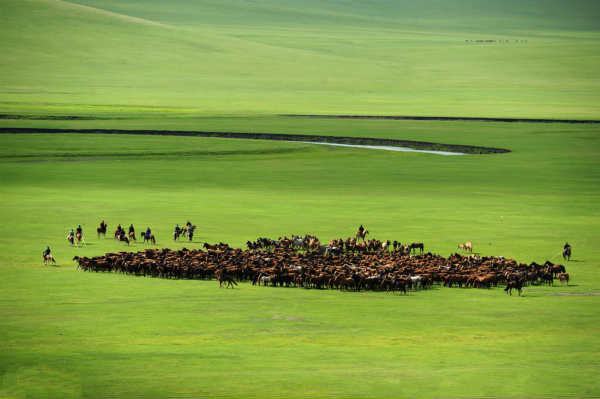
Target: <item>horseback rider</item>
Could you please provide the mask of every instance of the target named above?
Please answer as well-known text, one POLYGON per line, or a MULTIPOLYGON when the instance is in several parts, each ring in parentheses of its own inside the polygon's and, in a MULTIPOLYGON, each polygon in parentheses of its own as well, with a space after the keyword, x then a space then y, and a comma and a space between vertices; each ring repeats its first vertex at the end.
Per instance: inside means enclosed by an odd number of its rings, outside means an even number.
POLYGON ((68 235, 69 238, 73 238, 75 234, 75 233, 73 228, 72 227, 68 235))
POLYGON ((360 231, 361 237, 364 231, 364 228, 362 224, 361 224, 358 229, 359 233, 360 231))
POLYGON ((43 255, 44 259, 45 258, 52 253, 51 252, 51 251, 49 246, 46 246, 48 247, 44 250, 43 255))
POLYGON ((77 230, 76 230, 78 234, 82 234, 82 229, 81 225, 78 225, 77 230))
POLYGON ((128 230, 129 234, 134 233, 135 235, 135 230, 133 224, 130 225, 128 230))
POLYGON ((146 239, 149 239, 151 234, 151 231, 150 227, 147 227, 147 229, 145 235, 146 239))
POLYGON ((572 247, 567 243, 569 242, 565 243, 564 247, 563 248, 563 249, 567 250, 565 249, 569 249, 572 247))
POLYGON ((181 230, 181 229, 177 223, 175 228, 174 231, 178 236, 180 234, 181 230))
POLYGON ((190 221, 188 220, 186 224, 186 225, 188 228, 189 229, 192 225, 190 221))

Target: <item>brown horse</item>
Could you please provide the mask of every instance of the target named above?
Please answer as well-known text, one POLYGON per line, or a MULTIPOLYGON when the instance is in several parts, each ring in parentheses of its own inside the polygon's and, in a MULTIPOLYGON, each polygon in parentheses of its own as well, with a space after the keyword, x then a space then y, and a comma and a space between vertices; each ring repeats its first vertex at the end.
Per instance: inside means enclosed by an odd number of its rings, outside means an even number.
POLYGON ((156 241, 153 233, 151 233, 147 236, 145 232, 141 232, 140 234, 144 241, 144 243, 149 242, 147 243, 151 242, 152 244, 156 244, 156 241))
POLYGON ((126 235, 124 230, 121 230, 121 232, 118 238, 119 241, 126 242, 128 246, 130 243, 130 241, 126 235))
POLYGON ((357 240, 362 239, 364 241, 366 236, 370 233, 369 232, 368 230, 363 230, 362 234, 360 230, 358 230, 355 234, 355 236, 357 240))
POLYGON ((75 239, 73 234, 69 234, 67 237, 67 239, 71 245, 74 245, 74 241, 75 239))
POLYGON ((416 254, 416 250, 419 249, 421 254, 424 252, 424 244, 422 243, 413 243, 411 244, 410 245, 410 250, 415 252, 416 254))
POLYGON ((512 296, 512 290, 516 288, 520 297, 522 290, 523 286, 523 282, 521 280, 517 279, 516 280, 512 280, 508 282, 504 290, 506 293, 512 296))
POLYGON ((51 263, 56 264, 55 258, 50 254, 46 255, 44 255, 43 258, 44 265, 48 264, 49 262, 53 262, 51 263))
POLYGON ((85 240, 84 240, 81 232, 77 232, 76 234, 77 244, 78 245, 82 244, 85 245, 85 240))
POLYGON ((571 253, 571 246, 567 244, 564 248, 562 252, 563 259, 569 261, 570 261, 571 253))
POLYGON ((568 287, 569 281, 569 274, 567 273, 560 273, 559 275, 558 273, 558 278, 561 283, 565 281, 568 287))
POLYGON ((134 241, 136 241, 135 234, 135 232, 134 231, 130 231, 128 235, 129 235, 129 240, 134 241))
POLYGON ((236 286, 238 285, 236 281, 224 271, 222 269, 218 269, 220 270, 217 270, 216 275, 219 281, 219 287, 222 288, 223 283, 227 283, 226 288, 235 288, 234 285, 236 286))

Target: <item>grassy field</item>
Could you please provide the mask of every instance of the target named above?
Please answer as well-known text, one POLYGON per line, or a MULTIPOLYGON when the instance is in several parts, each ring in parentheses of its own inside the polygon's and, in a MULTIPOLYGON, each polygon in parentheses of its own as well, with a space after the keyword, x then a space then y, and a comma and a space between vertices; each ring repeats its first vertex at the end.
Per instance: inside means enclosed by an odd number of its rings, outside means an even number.
POLYGON ((461 0, 450 3, 438 0, 426 0, 415 6, 413 1, 321 1, 263 0, 255 2, 237 0, 209 1, 116 1, 4 0, 0 6, 3 61, 0 65, 0 111, 16 112, 87 112, 136 110, 151 114, 161 110, 179 114, 224 115, 305 113, 380 114, 570 118, 600 119, 599 30, 600 7, 595 0, 564 1, 560 0, 508 1, 461 0), (505 40, 509 43, 477 44, 464 41, 482 39, 505 40))
POLYGON ((286 133, 387 138, 506 148, 512 153, 450 157, 255 140, 91 134, 0 134, 0 397, 47 398, 257 396, 293 396, 502 397, 600 397, 600 248, 597 244, 600 221, 600 130, 599 125, 308 119, 280 118, 280 113, 407 115, 600 119, 600 8, 595 0, 421 1, 219 0, 184 1, 132 0, 7 0, 0 2, 0 128, 70 128, 157 129, 286 133), (377 239, 425 242, 426 249, 446 256, 467 239, 484 255, 501 255, 525 262, 558 261, 565 240, 573 246, 574 259, 566 265, 573 283, 569 286, 527 287, 522 297, 509 297, 500 289, 448 289, 439 287, 402 296, 368 292, 359 293, 254 287, 243 282, 236 290, 219 289, 214 281, 179 281, 79 272, 71 258, 122 250, 143 250, 142 243, 126 247, 110 238, 98 240, 93 232, 103 218, 112 232, 118 223, 152 228, 160 247, 200 247, 203 242, 225 241, 237 246, 257 237, 312 233, 324 239, 351 235, 362 222, 377 239), (171 242, 172 228, 189 220, 200 227, 192 244, 171 242), (68 230, 82 224, 88 246, 74 249, 64 240, 68 230), (41 266, 41 252, 49 244, 58 260, 57 267, 41 266), (485 45, 465 41, 479 39, 498 40, 485 45), (59 120, 55 117, 85 117, 80 120, 59 120))
MULTIPOLYGON (((514 150, 511 154, 455 157, 322 147, 296 143, 174 137, 82 135, 2 135, 0 194, 3 200, 0 256, 3 284, 1 311, 3 394, 18 397, 178 396, 224 395, 365 394, 440 397, 597 397, 600 391, 596 377, 600 350, 598 313, 599 250, 594 241, 600 218, 595 205, 598 200, 598 130, 588 126, 556 125, 361 121, 355 132, 407 137, 428 135, 428 139, 458 141, 478 138, 477 144, 503 146, 514 150), (238 245, 258 235, 278 235, 309 231, 322 237, 347 236, 362 222, 379 238, 424 241, 430 250, 448 255, 459 241, 472 240, 481 253, 510 256, 522 261, 557 259, 565 239, 575 247, 575 261, 566 265, 573 278, 571 287, 528 287, 523 297, 509 297, 500 289, 486 290, 437 288, 403 297, 383 294, 260 288, 244 284, 237 290, 219 290, 214 282, 172 281, 80 272, 70 260, 75 255, 92 255, 126 248, 110 239, 97 240, 91 232, 103 217, 113 230, 117 223, 151 226, 159 238, 158 247, 182 247, 168 239, 174 223, 190 219, 200 227, 195 248, 205 241, 227 241, 238 245), (87 233, 88 248, 69 248, 64 237, 69 227, 81 223, 87 233), (40 251, 49 243, 59 260, 59 267, 41 267, 40 251)), ((348 134, 348 121, 311 121, 313 130, 348 134)), ((255 119, 254 126, 279 130, 275 119, 255 119)))

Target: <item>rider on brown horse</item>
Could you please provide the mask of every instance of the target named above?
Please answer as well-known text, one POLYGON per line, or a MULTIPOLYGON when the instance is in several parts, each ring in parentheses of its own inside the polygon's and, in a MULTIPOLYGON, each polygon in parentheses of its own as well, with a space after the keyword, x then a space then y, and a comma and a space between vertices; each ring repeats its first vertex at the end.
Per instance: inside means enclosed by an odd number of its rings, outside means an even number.
POLYGON ((44 260, 46 257, 47 256, 51 254, 51 252, 50 247, 48 245, 46 249, 43 253, 44 260))

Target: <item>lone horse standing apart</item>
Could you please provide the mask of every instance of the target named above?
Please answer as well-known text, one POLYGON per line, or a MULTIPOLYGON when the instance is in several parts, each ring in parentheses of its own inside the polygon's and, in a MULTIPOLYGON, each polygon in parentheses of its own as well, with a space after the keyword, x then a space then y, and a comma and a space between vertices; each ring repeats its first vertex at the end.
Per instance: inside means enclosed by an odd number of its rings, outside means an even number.
POLYGON ((571 246, 567 243, 565 243, 562 253, 563 259, 570 261, 571 253, 571 246))

